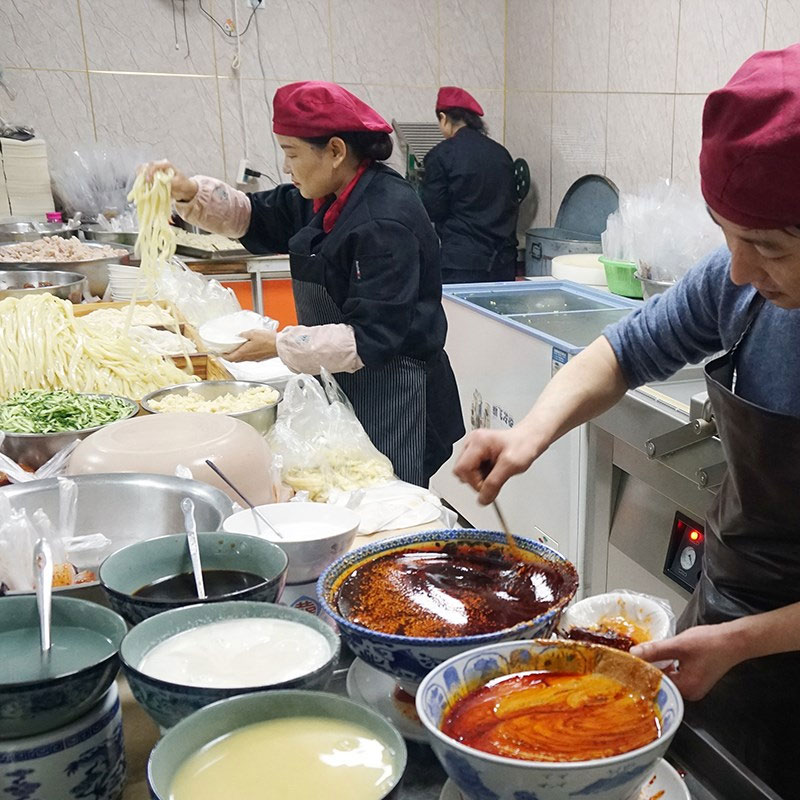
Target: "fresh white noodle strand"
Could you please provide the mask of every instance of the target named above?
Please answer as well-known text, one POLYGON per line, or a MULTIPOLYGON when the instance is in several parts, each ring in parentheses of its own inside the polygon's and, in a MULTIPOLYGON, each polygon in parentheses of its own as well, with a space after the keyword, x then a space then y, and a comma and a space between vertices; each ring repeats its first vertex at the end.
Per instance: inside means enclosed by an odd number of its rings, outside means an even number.
POLYGON ((54 389, 63 388, 85 393, 109 393, 137 399, 163 386, 195 380, 177 367, 171 360, 160 357, 134 341, 122 331, 116 332, 105 326, 98 328, 75 316, 72 303, 47 294, 0 300, 0 399, 5 399, 22 389, 54 389))

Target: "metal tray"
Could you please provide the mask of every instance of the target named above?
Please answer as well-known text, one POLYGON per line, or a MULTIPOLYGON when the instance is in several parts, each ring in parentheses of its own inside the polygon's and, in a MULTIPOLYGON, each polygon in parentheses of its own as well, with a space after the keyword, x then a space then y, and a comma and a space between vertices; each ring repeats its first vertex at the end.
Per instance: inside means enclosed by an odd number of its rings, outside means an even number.
POLYGON ((251 255, 244 247, 226 250, 214 250, 195 247, 188 245, 176 244, 176 252, 180 255, 186 255, 211 260, 217 260, 235 258, 251 255))

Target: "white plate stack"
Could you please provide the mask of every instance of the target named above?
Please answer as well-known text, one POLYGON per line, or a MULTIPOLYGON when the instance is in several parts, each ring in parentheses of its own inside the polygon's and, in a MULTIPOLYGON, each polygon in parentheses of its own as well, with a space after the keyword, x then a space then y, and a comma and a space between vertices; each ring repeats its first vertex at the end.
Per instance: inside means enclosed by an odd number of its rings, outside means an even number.
POLYGON ((139 267, 115 264, 110 264, 109 269, 109 284, 113 301, 124 301, 132 299, 135 290, 138 299, 145 299, 145 283, 141 276, 139 267))
POLYGON ((45 213, 55 211, 51 189, 46 144, 43 139, 35 138, 25 141, 6 138, 0 138, 0 149, 2 149, 2 166, 5 177, 6 189, 12 215, 23 217, 44 218, 45 213))

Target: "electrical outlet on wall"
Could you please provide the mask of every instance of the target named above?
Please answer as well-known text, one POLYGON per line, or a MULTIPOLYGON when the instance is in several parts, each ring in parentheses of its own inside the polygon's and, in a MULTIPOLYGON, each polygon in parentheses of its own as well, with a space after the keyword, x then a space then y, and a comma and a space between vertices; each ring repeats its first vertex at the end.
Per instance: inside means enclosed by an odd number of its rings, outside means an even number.
POLYGON ((250 8, 263 8, 265 4, 264 0, 245 0, 245 4, 250 8))
POLYGON ((243 185, 248 183, 252 179, 245 173, 249 165, 247 159, 241 158, 238 164, 235 177, 235 181, 237 185, 243 185))

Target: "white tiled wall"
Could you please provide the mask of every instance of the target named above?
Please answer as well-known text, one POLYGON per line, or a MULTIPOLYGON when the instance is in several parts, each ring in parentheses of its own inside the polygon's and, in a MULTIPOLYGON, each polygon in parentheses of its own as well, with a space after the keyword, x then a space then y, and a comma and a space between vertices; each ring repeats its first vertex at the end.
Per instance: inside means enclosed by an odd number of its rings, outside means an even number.
MULTIPOLYGON (((234 68, 237 47, 202 13, 199 0, 3 0, 0 4, 0 66, 7 89, 0 87, 0 117, 33 125, 47 139, 54 167, 74 147, 94 142, 130 145, 147 157, 168 157, 187 170, 231 179, 245 148, 252 165, 278 178, 268 103, 278 85, 292 80, 321 79, 343 83, 390 120, 432 120, 436 89, 441 84, 458 84, 472 91, 484 106, 491 135, 530 163, 536 189, 522 207, 520 227, 551 224, 568 185, 585 172, 605 173, 623 190, 636 190, 662 176, 696 187, 702 106, 706 93, 724 83, 745 58, 758 49, 783 47, 800 39, 800 0, 328 0, 266 0, 243 37, 238 70, 234 68)), ((203 0, 203 8, 224 25, 238 4, 240 28, 250 16, 247 0, 203 0)))
MULTIPOLYGON (((0 118, 33 126, 48 142, 52 170, 74 148, 97 142, 131 146, 145 157, 168 157, 186 170, 231 179, 244 153, 246 132, 248 157, 254 167, 279 179, 270 128, 270 101, 281 83, 309 79, 332 80, 345 84, 390 120, 433 122, 436 91, 440 84, 455 83, 473 92, 485 108, 492 133, 501 140, 504 132, 506 0, 266 0, 242 38, 239 68, 234 69, 235 40, 225 36, 201 10, 199 0, 0 0, 0 66, 6 89, 0 86, 0 118), (243 123, 239 95, 240 83, 244 109, 243 123)), ((237 6, 241 29, 251 13, 247 0, 203 0, 202 7, 223 25, 237 6)))
POLYGON ((759 49, 783 47, 800 40, 800 2, 795 0, 508 0, 506 54, 506 143, 514 154, 528 159, 539 196, 538 207, 529 201, 523 208, 519 227, 551 225, 570 182, 588 171, 606 174, 622 191, 636 191, 659 178, 671 178, 692 189, 699 187, 698 164, 703 103, 707 93, 723 84, 747 57, 759 49))

